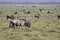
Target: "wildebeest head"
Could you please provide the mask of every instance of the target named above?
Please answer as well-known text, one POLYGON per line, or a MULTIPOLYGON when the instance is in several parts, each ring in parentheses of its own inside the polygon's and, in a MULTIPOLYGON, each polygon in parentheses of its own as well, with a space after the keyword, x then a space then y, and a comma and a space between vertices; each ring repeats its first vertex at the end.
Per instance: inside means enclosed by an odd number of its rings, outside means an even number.
POLYGON ((30 22, 26 21, 25 23, 25 27, 26 25, 29 29, 30 27, 30 22))
POLYGON ((23 20, 21 21, 25 21, 24 26, 28 27, 29 29, 30 27, 30 22, 24 19, 20 19, 20 21, 23 20))

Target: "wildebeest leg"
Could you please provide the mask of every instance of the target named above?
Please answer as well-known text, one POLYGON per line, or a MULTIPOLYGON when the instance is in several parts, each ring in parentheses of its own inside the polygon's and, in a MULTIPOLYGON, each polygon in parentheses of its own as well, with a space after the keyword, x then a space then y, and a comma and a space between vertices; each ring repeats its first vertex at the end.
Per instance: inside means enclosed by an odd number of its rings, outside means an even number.
POLYGON ((21 24, 21 29, 24 29, 22 27, 24 26, 21 24))
POLYGON ((14 25, 11 26, 13 27, 11 28, 16 29, 16 26, 14 25))
POLYGON ((10 29, 14 24, 13 25, 12 21, 10 21, 9 26, 10 29))
POLYGON ((22 30, 22 25, 21 28, 22 30))

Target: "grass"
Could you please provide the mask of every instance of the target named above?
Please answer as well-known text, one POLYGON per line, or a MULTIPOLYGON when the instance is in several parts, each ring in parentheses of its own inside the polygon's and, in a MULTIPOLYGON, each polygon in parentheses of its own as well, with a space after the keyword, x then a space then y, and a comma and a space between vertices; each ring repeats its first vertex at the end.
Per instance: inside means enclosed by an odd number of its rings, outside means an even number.
POLYGON ((39 20, 38 18, 37 22, 35 18, 30 19, 28 18, 24 18, 30 21, 31 23, 31 28, 24 28, 23 30, 21 29, 14 29, 16 30, 12 29, 9 29, 8 25, 9 27, 9 21, 11 20, 7 20, 5 17, 3 18, 0 17, 0 40, 60 40, 60 20, 57 19, 57 16, 60 12, 60 10, 55 10, 55 8, 60 8, 57 6, 37 6, 33 8, 32 6, 25 6, 26 11, 27 10, 30 10, 31 12, 31 14, 22 14, 24 13, 20 11, 24 8, 21 6, 0 6, 1 11, 2 10, 6 10, 2 12, 1 12, 0 16, 5 16, 3 15, 12 14, 10 13, 14 14, 16 17, 17 16, 28 16, 26 15, 31 16, 33 16, 37 13, 34 11, 40 8, 44 8, 44 10, 45 12, 41 14, 41 16, 39 20), (54 10, 51 12, 53 13, 47 14, 48 9, 50 10, 54 10), (14 10, 17 10, 18 11, 18 15, 17 13, 16 16, 14 13, 14 10))

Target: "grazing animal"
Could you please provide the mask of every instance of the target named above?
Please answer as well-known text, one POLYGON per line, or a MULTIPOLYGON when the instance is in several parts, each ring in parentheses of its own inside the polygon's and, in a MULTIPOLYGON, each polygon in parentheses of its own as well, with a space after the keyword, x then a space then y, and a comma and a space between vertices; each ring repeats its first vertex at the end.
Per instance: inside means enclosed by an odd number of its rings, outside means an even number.
POLYGON ((26 11, 25 9, 24 14, 30 14, 30 11, 26 11))
POLYGON ((7 20, 10 19, 14 19, 14 17, 11 13, 10 15, 7 15, 7 20))
POLYGON ((11 27, 15 29, 17 25, 18 26, 21 26, 21 29, 24 25, 25 26, 29 28, 30 28, 30 22, 24 19, 19 19, 21 20, 11 20, 9 24, 9 28, 11 28, 11 27))
POLYGON ((30 11, 27 11, 27 14, 30 14, 30 11))
POLYGON ((50 11, 46 12, 49 13, 50 13, 50 11))
POLYGON ((58 15, 58 20, 60 17, 60 15, 58 15))
POLYGON ((35 15, 35 18, 38 19, 39 19, 39 15, 35 15))
POLYGON ((42 9, 39 9, 39 11, 42 11, 42 9))
POLYGON ((18 14, 16 10, 15 14, 18 14))
POLYGON ((41 14, 45 11, 43 9, 39 9, 34 11, 37 12, 41 14))

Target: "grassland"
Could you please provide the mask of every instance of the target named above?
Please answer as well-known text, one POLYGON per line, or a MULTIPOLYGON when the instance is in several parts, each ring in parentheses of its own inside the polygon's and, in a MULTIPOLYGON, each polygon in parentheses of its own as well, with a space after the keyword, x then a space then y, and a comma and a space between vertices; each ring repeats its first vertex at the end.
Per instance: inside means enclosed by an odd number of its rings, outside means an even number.
POLYGON ((32 19, 24 18, 30 21, 31 23, 31 27, 29 28, 24 28, 23 30, 19 29, 14 29, 16 30, 12 29, 9 29, 8 25, 9 27, 9 21, 11 20, 7 20, 6 17, 0 17, 0 40, 60 40, 60 20, 57 19, 57 15, 60 14, 60 10, 57 9, 56 11, 55 8, 60 8, 60 6, 37 6, 33 8, 32 6, 26 6, 24 7, 25 9, 31 11, 31 14, 23 14, 23 12, 21 10, 24 8, 22 6, 0 6, 0 10, 4 10, 5 11, 1 12, 0 16, 4 16, 8 14, 13 14, 16 16, 33 16, 37 13, 34 11, 40 8, 44 8, 44 13, 42 13, 40 19, 39 18, 37 22, 35 18, 30 18, 32 19), (54 10, 49 14, 47 14, 48 9, 49 10, 54 10), (18 12, 18 14, 15 15, 14 13, 14 10, 17 10, 18 12))

